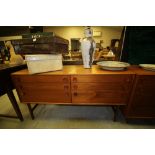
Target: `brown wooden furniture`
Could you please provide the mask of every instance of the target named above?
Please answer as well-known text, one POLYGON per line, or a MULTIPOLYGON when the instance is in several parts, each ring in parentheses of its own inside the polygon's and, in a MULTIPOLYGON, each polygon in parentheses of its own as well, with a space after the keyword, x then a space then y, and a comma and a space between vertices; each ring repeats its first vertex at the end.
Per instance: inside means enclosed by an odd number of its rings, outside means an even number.
POLYGON ((133 80, 133 76, 131 75, 116 74, 116 75, 105 74, 105 75, 99 74, 101 75, 72 75, 71 78, 71 85, 72 99, 72 103, 84 104, 99 105, 123 105, 127 104, 128 99, 130 91, 131 91, 131 85, 133 80))
POLYGON ((129 104, 125 107, 122 110, 126 118, 126 119, 137 118, 155 118, 155 72, 143 70, 142 68, 136 67, 132 67, 134 68, 130 68, 135 72, 136 76, 136 79, 135 77, 134 82, 133 88, 129 102, 129 104))
POLYGON ((28 74, 28 70, 22 70, 12 74, 12 77, 20 99, 20 101, 27 104, 30 111, 31 117, 34 118, 33 111, 35 107, 32 109, 29 103, 48 104, 54 104, 77 105, 95 105, 93 106, 101 105, 112 106, 115 112, 114 119, 116 119, 116 107, 120 107, 126 119, 137 118, 155 118, 155 72, 143 70, 143 69, 136 66, 131 66, 125 71, 107 71, 99 69, 95 64, 91 69, 85 69, 80 65, 75 66, 71 65, 69 66, 64 66, 63 71, 58 71, 39 74, 33 75, 28 74))
POLYGON ((116 107, 122 105, 127 105, 130 95, 134 79, 135 73, 129 69, 125 71, 106 71, 99 69, 96 65, 91 68, 93 69, 84 69, 82 65, 76 66, 71 65, 69 66, 64 66, 63 71, 58 71, 39 74, 31 75, 28 72, 28 70, 22 70, 12 74, 12 78, 14 82, 16 88, 21 102, 27 104, 29 108, 32 118, 34 118, 34 116, 29 103, 48 104, 54 104, 77 105, 103 105, 116 107))
POLYGON ((14 47, 15 52, 18 54, 49 54, 64 53, 68 52, 68 47, 69 41, 63 38, 58 36, 51 32, 46 32, 42 33, 35 33, 24 35, 23 34, 23 39, 12 40, 11 42, 14 47))

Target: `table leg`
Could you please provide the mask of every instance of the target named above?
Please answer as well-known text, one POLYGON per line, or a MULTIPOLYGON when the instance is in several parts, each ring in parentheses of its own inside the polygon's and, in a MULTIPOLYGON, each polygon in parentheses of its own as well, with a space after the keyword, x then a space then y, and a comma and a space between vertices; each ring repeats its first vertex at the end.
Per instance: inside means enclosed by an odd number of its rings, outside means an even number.
POLYGON ((17 115, 21 122, 22 121, 24 120, 21 112, 18 105, 14 95, 12 91, 13 90, 9 90, 8 92, 7 90, 7 94, 15 111, 17 115))
POLYGON ((119 107, 119 106, 112 106, 114 112, 114 116, 113 120, 115 123, 117 114, 119 107))
POLYGON ((34 120, 34 118, 33 109, 32 109, 30 104, 27 104, 29 110, 32 120, 34 120))

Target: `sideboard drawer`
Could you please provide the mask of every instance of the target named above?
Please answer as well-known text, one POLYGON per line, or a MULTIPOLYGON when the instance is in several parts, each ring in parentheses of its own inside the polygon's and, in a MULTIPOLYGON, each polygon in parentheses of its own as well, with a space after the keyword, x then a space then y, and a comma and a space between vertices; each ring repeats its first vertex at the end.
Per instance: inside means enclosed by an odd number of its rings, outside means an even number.
POLYGON ((123 92, 121 93, 129 92, 130 90, 131 85, 130 84, 118 83, 100 83, 96 82, 92 83, 84 83, 80 82, 82 83, 72 83, 72 87, 71 85, 73 91, 79 90, 77 91, 84 91, 82 90, 88 91, 97 90, 107 92, 123 92))
POLYGON ((40 103, 49 103, 47 104, 58 103, 62 104, 64 103, 71 104, 71 96, 69 90, 68 92, 62 91, 57 92, 57 91, 41 90, 35 90, 35 92, 34 90, 32 94, 30 91, 23 91, 18 94, 20 94, 20 98, 21 102, 26 103, 33 103, 31 102, 40 103))
POLYGON ((15 78, 13 79, 17 81, 15 82, 26 83, 48 83, 46 82, 54 83, 58 82, 59 83, 70 83, 70 76, 53 75, 39 75, 35 74, 37 75, 25 75, 18 77, 20 76, 12 76, 15 78))
POLYGON ((94 90, 89 90, 91 91, 82 90, 84 91, 73 91, 72 94, 72 103, 84 104, 93 105, 125 105, 127 101, 127 98, 125 94, 124 93, 116 92, 115 93, 111 92, 106 92, 94 90))
POLYGON ((87 82, 85 83, 94 82, 106 82, 110 83, 108 82, 112 83, 111 82, 128 83, 132 82, 133 78, 132 77, 134 76, 130 75, 73 75, 75 76, 71 76, 71 82, 75 83, 78 82, 87 82))

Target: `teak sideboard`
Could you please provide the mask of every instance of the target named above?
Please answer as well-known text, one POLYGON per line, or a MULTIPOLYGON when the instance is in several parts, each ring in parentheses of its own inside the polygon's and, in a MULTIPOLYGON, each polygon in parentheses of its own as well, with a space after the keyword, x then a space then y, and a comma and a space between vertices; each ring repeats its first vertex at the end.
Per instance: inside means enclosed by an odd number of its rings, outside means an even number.
POLYGON ((45 73, 30 75, 27 69, 23 70, 17 72, 12 74, 12 78, 21 102, 27 104, 30 111, 31 117, 34 118, 33 111, 35 107, 31 108, 30 103, 45 104, 54 104, 77 105, 101 105, 112 106, 116 113, 116 107, 122 106, 122 112, 126 118, 143 117, 151 118, 155 116, 155 98, 153 97, 155 88, 155 73, 150 71, 145 71, 140 68, 135 66, 130 67, 124 71, 109 71, 101 70, 96 64, 90 69, 84 69, 82 65, 70 65, 68 66, 64 66, 63 70, 45 73))

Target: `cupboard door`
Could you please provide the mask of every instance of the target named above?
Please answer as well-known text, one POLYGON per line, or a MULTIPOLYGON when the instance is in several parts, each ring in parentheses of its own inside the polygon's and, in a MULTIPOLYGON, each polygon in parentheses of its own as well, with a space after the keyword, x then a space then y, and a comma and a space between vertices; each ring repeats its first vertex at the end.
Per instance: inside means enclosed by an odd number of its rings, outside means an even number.
POLYGON ((133 105, 132 103, 129 113, 130 116, 141 117, 155 117, 155 100, 150 98, 147 96, 142 96, 136 97, 136 95, 133 101, 133 105))
POLYGON ((141 117, 155 117, 155 91, 154 93, 155 87, 155 76, 137 76, 137 81, 133 97, 131 101, 131 105, 129 110, 129 114, 130 116, 141 117))
POLYGON ((44 78, 41 76, 35 77, 37 76, 26 76, 14 77, 14 80, 16 85, 17 91, 19 95, 21 102, 28 102, 47 103, 69 103, 71 102, 70 85, 70 80, 69 76, 57 76, 54 75, 50 76, 43 76, 46 78, 44 78), (57 82, 58 81, 60 82, 57 82))

